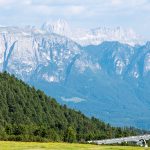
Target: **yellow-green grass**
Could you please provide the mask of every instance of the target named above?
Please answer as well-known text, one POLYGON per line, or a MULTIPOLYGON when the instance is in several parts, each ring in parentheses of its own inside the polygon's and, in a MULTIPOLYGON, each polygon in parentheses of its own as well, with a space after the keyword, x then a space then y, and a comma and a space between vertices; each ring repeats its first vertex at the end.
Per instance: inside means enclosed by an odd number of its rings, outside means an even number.
POLYGON ((127 147, 123 146, 102 146, 98 145, 84 144, 77 144, 61 143, 46 143, 30 142, 17 142, 1 141, 0 144, 0 150, 143 150, 147 149, 145 150, 150 150, 150 148, 135 147, 125 146, 127 147))

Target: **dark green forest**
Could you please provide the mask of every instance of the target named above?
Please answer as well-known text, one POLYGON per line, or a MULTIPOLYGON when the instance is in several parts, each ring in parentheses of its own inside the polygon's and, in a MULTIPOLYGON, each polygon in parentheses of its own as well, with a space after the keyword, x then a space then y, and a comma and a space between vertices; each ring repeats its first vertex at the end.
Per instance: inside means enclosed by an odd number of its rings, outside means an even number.
POLYGON ((113 127, 93 117, 89 118, 87 117, 79 111, 76 111, 72 109, 67 108, 67 106, 58 104, 55 99, 47 96, 43 92, 32 87, 5 72, 0 74, 0 140, 29 141, 54 141, 77 142, 83 142, 88 140, 97 139, 101 139, 119 137, 139 134, 142 131, 132 128, 123 127, 125 128, 113 127))

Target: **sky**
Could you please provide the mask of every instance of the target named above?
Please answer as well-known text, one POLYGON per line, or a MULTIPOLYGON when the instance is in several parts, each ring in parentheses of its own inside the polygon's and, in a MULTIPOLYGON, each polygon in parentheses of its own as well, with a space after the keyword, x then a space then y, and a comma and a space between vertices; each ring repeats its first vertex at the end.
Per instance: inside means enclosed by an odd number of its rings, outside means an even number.
POLYGON ((18 26, 31 25, 41 26, 44 22, 48 21, 50 22, 54 20, 60 19, 64 19, 68 21, 72 25, 77 27, 92 28, 104 26, 109 27, 116 27, 120 26, 124 28, 131 28, 143 36, 150 39, 150 0, 0 0, 0 25, 5 25, 9 26, 14 25, 18 26))

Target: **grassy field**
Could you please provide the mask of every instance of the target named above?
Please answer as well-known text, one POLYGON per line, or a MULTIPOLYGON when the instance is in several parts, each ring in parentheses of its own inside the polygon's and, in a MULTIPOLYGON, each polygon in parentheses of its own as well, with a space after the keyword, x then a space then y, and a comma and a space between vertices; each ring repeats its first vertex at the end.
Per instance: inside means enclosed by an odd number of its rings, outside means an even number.
POLYGON ((134 147, 115 146, 103 146, 87 144, 76 144, 60 143, 44 143, 28 142, 5 142, 1 141, 0 144, 0 150, 150 150, 150 148, 134 147))

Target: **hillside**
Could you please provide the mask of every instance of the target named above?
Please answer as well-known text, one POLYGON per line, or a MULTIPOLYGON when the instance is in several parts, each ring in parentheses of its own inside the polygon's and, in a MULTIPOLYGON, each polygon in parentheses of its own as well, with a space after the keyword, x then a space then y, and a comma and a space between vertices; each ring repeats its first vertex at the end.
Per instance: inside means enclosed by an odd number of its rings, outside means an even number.
POLYGON ((69 108, 65 105, 63 106, 57 103, 55 99, 47 96, 41 91, 29 86, 22 81, 17 79, 13 76, 11 76, 5 72, 0 74, 0 140, 37 141, 66 141, 68 142, 83 141, 91 139, 101 139, 105 138, 126 136, 130 135, 134 135, 138 133, 138 131, 134 129, 130 128, 119 128, 111 127, 110 125, 98 120, 93 117, 91 119, 87 117, 81 113, 69 108))
MULTIPOLYGON (((27 28, 23 29, 18 27, 0 27, 0 72, 6 71, 34 87, 43 91, 48 95, 57 99, 61 104, 65 104, 69 107, 81 111, 90 117, 93 116, 111 124, 115 126, 132 126, 143 129, 150 130, 150 110, 149 108, 150 104, 149 100, 150 96, 150 64, 149 66, 150 58, 150 43, 148 42, 142 46, 133 46, 121 43, 118 41, 106 41, 98 45, 91 45, 83 47, 74 41, 64 36, 49 32, 36 30, 35 28, 27 28)), ((101 32, 95 32, 99 35, 101 32)), ((108 38, 103 40, 109 40, 108 38)), ((120 33, 117 29, 118 33, 120 33)))

